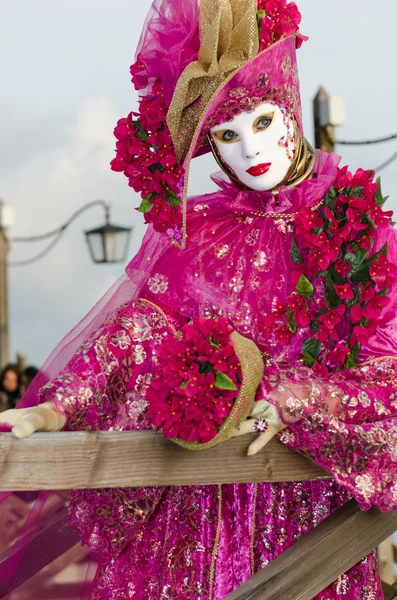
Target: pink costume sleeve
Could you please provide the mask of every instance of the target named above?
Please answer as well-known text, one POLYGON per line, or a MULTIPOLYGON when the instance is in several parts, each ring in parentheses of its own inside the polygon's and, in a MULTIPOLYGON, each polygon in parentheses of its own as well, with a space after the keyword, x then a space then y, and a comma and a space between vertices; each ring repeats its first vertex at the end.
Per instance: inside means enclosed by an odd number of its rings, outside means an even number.
MULTIPOLYGON (((81 346, 58 377, 47 384, 40 392, 40 402, 53 401, 57 409, 67 416, 66 430, 138 430, 151 429, 147 413, 146 392, 155 367, 157 349, 165 336, 169 334, 169 323, 158 310, 143 300, 137 300, 126 304, 114 312, 100 328, 81 346)), ((73 527, 81 531, 83 543, 102 554, 114 555, 119 553, 145 524, 161 499, 163 488, 142 488, 138 489, 122 489, 76 490, 71 493, 69 519, 73 527)))
POLYGON ((307 456, 332 474, 337 482, 346 488, 365 510, 376 504, 382 511, 397 510, 397 358, 384 357, 365 363, 354 369, 333 373, 327 378, 320 378, 306 368, 284 371, 273 365, 267 368, 260 396, 268 398, 279 407, 282 420, 289 427, 280 434, 280 439, 289 446, 307 456))

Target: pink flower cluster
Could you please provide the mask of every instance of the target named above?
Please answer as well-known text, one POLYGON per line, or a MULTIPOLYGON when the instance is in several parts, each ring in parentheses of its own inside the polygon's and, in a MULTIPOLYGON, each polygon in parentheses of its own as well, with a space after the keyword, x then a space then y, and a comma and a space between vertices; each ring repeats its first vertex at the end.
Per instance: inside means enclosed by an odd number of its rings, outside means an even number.
POLYGON ((314 213, 310 208, 304 209, 296 216, 296 227, 291 256, 293 264, 293 281, 297 289, 286 301, 278 303, 264 321, 264 326, 268 333, 273 332, 277 342, 287 345, 299 330, 311 327, 311 335, 303 341, 302 349, 304 361, 316 371, 323 374, 330 368, 347 368, 356 366, 361 345, 365 344, 382 323, 382 313, 389 303, 388 291, 396 279, 397 268, 387 260, 387 244, 375 253, 373 249, 376 229, 389 226, 393 213, 384 211, 382 207, 387 199, 382 196, 379 178, 375 183, 375 172, 359 169, 354 175, 345 167, 338 171, 337 180, 326 196, 321 211, 314 213))
POLYGON ((291 35, 295 35, 297 48, 300 48, 303 42, 309 38, 299 33, 299 26, 301 22, 301 15, 296 4, 287 0, 258 0, 258 18, 260 38, 260 51, 265 50, 276 42, 291 35))
MULTIPOLYGON (((129 180, 129 184, 136 192, 141 194, 142 202, 138 210, 145 214, 145 222, 152 222, 156 231, 162 232, 172 227, 181 225, 181 212, 178 207, 181 203, 179 196, 179 184, 184 175, 184 168, 179 164, 169 130, 166 123, 166 117, 167 111, 164 99, 163 87, 158 84, 153 86, 151 95, 140 98, 139 113, 131 112, 128 117, 119 120, 114 131, 116 139, 116 156, 111 163, 112 170, 124 173, 129 180)), ((136 89, 141 89, 147 86, 147 78, 141 74, 145 65, 139 60, 130 68, 136 89)))
POLYGON ((197 319, 183 328, 180 338, 173 335, 165 340, 159 351, 157 370, 158 374, 152 381, 147 396, 150 406, 149 410, 152 421, 157 429, 162 429, 163 435, 168 438, 177 437, 187 441, 206 443, 212 440, 218 433, 220 428, 231 411, 241 383, 241 367, 230 340, 231 328, 224 318, 218 320, 210 319, 197 319))

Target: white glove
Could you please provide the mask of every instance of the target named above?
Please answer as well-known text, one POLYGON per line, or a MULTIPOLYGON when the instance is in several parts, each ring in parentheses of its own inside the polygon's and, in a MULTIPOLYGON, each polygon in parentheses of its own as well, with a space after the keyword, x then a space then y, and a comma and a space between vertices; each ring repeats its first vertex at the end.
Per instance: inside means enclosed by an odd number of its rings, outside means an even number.
POLYGON ((276 435, 287 427, 281 421, 277 408, 264 399, 255 403, 254 407, 250 416, 247 420, 242 423, 233 436, 244 435, 251 433, 257 433, 259 434, 256 440, 250 444, 247 454, 249 456, 255 455, 276 435))
POLYGON ((55 409, 53 402, 48 402, 31 408, 11 409, 0 413, 0 423, 5 423, 13 426, 12 433, 16 438, 24 438, 29 436, 33 433, 39 431, 45 431, 49 432, 60 431, 66 423, 66 417, 55 409))

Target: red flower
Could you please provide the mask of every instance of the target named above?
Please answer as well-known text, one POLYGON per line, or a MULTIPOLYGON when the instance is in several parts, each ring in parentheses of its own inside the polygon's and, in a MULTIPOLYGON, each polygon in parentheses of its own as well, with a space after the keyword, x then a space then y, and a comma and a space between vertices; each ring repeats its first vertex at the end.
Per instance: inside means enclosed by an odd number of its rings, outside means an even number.
POLYGON ((363 307, 362 311, 365 318, 370 319, 377 319, 381 314, 384 308, 390 303, 390 299, 384 296, 378 295, 368 302, 367 306, 363 307))
POLYGON ((304 328, 309 326, 312 320, 311 313, 309 310, 305 309, 300 311, 295 315, 296 324, 297 323, 299 327, 304 328))
POLYGON ((368 282, 361 292, 361 301, 363 302, 367 302, 373 299, 375 295, 375 290, 373 286, 369 283, 368 282))
POLYGON ((330 310, 319 317, 319 321, 323 323, 330 331, 332 330, 343 321, 343 317, 346 311, 346 306, 342 304, 340 307, 330 310))
POLYGON ((302 310, 304 308, 305 304, 304 300, 303 299, 299 294, 295 293, 287 300, 287 302, 288 308, 295 314, 302 310))
POLYGON ((350 308, 350 317, 353 324, 357 323, 361 321, 363 317, 363 310, 361 305, 357 305, 350 308))
POLYGON ((140 90, 146 88, 148 84, 148 79, 146 67, 142 59, 142 55, 139 54, 135 63, 130 67, 130 71, 132 78, 132 82, 136 90, 140 90))
MULTIPOLYGON (((170 133, 166 123, 167 110, 164 99, 162 85, 153 85, 151 95, 142 97, 140 101, 140 108, 138 113, 130 113, 126 119, 119 120, 114 131, 117 140, 116 147, 116 157, 111 163, 112 170, 122 172, 128 177, 130 186, 145 199, 149 199, 146 204, 145 223, 152 223, 156 231, 165 231, 176 226, 181 226, 182 221, 181 210, 170 199, 170 192, 179 197, 179 184, 184 175, 184 169, 178 162, 170 133)), ((134 81, 146 87, 141 79, 146 71, 142 62, 139 58, 137 63, 130 68, 134 81)))
POLYGON ((312 370, 321 377, 327 377, 329 374, 328 368, 323 364, 317 362, 312 366, 312 370))
POLYGON ((361 213, 357 214, 351 207, 346 210, 346 215, 347 223, 338 233, 344 240, 349 239, 349 241, 353 241, 356 237, 358 232, 367 229, 368 225, 361 223, 361 213))
POLYGON ((345 283, 347 284, 337 285, 335 283, 334 287, 336 292, 341 299, 353 299, 354 297, 354 293, 349 283, 345 283))
POLYGON ((309 208, 305 207, 295 216, 297 227, 298 225, 298 230, 302 231, 303 233, 315 229, 320 228, 324 225, 324 221, 319 217, 309 208))
POLYGON ((362 326, 355 326, 352 333, 351 340, 351 344, 353 347, 356 343, 365 344, 367 343, 370 336, 370 333, 368 329, 362 326))
POLYGON ((370 274, 372 278, 375 282, 384 284, 393 280, 396 269, 392 263, 390 263, 384 255, 380 255, 377 260, 377 261, 372 263, 370 267, 370 274))
POLYGON ((348 170, 348 166, 345 166, 345 167, 338 169, 338 173, 337 178, 334 185, 335 189, 341 192, 350 186, 353 178, 352 173, 348 170))
POLYGON ((294 335, 290 330, 286 324, 275 331, 275 336, 278 341, 282 344, 286 346, 290 342, 294 335))
POLYGON ((338 365, 341 369, 346 361, 346 357, 350 354, 351 348, 344 344, 340 343, 335 346, 328 356, 328 360, 330 363, 338 365))
POLYGON ((334 264, 334 268, 337 273, 343 277, 346 278, 351 271, 351 268, 345 260, 339 260, 338 262, 334 264))
POLYGON ((261 51, 265 49, 274 43, 281 39, 291 35, 297 35, 297 40, 296 44, 298 49, 307 38, 299 33, 299 27, 301 20, 301 15, 295 3, 293 2, 287 3, 287 0, 259 0, 258 5, 259 16, 261 17, 260 24, 260 39, 261 43, 260 48, 261 51))
POLYGON ((370 251, 373 246, 374 241, 372 236, 368 233, 358 239, 357 242, 360 247, 367 251, 370 251))
POLYGON ((183 328, 181 339, 177 339, 172 335, 165 339, 158 353, 157 375, 153 379, 146 395, 150 404, 149 411, 153 424, 159 429, 161 428, 165 437, 179 437, 185 440, 206 443, 215 437, 231 410, 241 381, 241 371, 239 362, 230 340, 230 328, 225 319, 213 320, 198 319, 183 328), (216 381, 216 377, 219 372, 224 374, 235 387, 235 390, 222 389, 216 381))

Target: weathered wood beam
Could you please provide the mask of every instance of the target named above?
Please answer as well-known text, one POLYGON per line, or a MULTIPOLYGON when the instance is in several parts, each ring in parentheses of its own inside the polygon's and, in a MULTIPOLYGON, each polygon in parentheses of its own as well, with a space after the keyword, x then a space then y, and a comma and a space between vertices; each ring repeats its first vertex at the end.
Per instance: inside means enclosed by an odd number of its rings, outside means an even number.
POLYGON ((62 555, 79 542, 80 535, 67 524, 67 508, 63 508, 50 519, 43 528, 38 528, 29 535, 23 537, 7 551, 0 555, 0 597, 4 597, 35 575, 50 563, 62 555), (14 562, 14 557, 18 557, 15 567, 10 572, 10 567, 14 562))
POLYGON ((323 590, 395 531, 397 530, 397 512, 383 513, 375 508, 367 512, 361 512, 357 503, 352 500, 298 541, 290 548, 237 590, 228 596, 226 600, 299 600, 310 600, 323 590))
POLYGON ((301 455, 288 448, 275 439, 255 457, 248 457, 246 453, 251 437, 245 436, 236 438, 207 451, 187 451, 153 432, 63 432, 35 434, 24 440, 18 440, 10 434, 0 434, 0 490, 5 491, 107 488, 176 485, 194 485, 259 482, 300 481, 331 478, 329 474, 301 455))
POLYGON ((382 585, 384 596, 384 600, 397 600, 397 591, 395 586, 388 585, 388 584, 383 582, 382 585))

